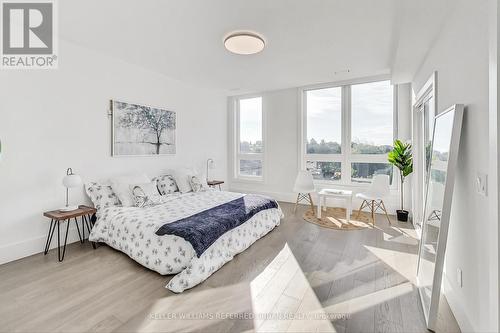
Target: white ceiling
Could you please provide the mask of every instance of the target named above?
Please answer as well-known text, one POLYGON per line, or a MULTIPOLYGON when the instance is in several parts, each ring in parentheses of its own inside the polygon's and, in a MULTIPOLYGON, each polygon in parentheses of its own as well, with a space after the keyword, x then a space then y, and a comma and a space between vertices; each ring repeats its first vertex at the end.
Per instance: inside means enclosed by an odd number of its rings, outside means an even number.
POLYGON ((420 0, 416 1, 403 1, 397 4, 397 17, 394 28, 397 33, 395 36, 394 55, 391 70, 393 81, 397 83, 411 80, 414 74, 419 68, 426 56, 430 47, 435 43, 438 34, 446 23, 446 18, 455 7, 459 0, 420 0))
MULTIPOLYGON (((59 0, 59 32, 61 38, 150 69, 188 83, 223 90, 228 94, 279 89, 364 76, 389 73, 395 65, 406 68, 408 55, 402 49, 410 47, 399 41, 403 38, 401 16, 408 11, 402 0, 198 0, 158 0, 59 0), (264 36, 267 44, 264 51, 256 55, 244 56, 229 53, 223 46, 223 39, 227 34, 237 30, 252 30, 264 36), (334 74, 349 68, 351 73, 334 74)), ((434 3, 442 0, 420 0, 412 2, 434 3)))

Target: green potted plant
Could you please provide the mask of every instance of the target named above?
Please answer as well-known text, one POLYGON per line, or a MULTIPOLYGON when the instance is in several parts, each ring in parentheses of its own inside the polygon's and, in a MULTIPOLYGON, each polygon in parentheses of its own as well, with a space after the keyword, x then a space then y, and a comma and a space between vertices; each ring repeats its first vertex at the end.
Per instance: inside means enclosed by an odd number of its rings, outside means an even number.
POLYGON ((412 147, 410 143, 404 143, 399 140, 395 140, 394 147, 392 151, 388 153, 388 161, 393 165, 398 168, 400 172, 401 188, 401 209, 396 211, 397 213, 397 220, 407 222, 408 220, 409 211, 404 210, 404 183, 407 176, 413 172, 413 164, 412 147))

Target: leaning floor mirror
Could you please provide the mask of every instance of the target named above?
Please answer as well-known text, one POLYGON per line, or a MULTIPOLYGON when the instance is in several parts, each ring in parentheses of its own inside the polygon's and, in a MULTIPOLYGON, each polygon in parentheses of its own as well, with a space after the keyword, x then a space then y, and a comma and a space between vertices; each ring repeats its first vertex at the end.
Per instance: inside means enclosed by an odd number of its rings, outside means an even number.
POLYGON ((426 198, 422 233, 419 250, 419 258, 417 272, 417 281, 420 298, 428 329, 435 331, 438 311, 445 253, 454 185, 463 115, 463 105, 456 104, 435 117, 432 144, 428 153, 430 157, 429 175, 427 181, 426 198))

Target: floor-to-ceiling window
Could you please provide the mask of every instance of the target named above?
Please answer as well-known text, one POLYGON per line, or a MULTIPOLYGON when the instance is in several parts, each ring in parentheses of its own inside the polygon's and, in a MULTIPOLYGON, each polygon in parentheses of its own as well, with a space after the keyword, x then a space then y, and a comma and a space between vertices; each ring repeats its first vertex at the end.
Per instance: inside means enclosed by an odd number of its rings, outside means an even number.
POLYGON ((302 167, 311 171, 316 181, 352 185, 370 183, 375 174, 388 174, 393 179, 393 168, 387 161, 387 153, 391 150, 396 128, 396 120, 394 88, 388 80, 352 84, 334 85, 303 89, 302 94, 303 102, 301 160, 302 167))
POLYGON ((237 123, 236 130, 237 141, 235 165, 235 178, 251 180, 261 180, 263 176, 263 166, 264 160, 263 156, 264 150, 262 97, 252 97, 250 98, 241 98, 236 101, 237 105, 236 119, 237 123))

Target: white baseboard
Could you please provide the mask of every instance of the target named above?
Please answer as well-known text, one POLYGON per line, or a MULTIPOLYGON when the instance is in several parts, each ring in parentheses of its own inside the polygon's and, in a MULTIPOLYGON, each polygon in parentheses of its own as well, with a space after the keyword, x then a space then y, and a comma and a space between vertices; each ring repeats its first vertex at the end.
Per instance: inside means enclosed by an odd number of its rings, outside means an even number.
POLYGON ((453 288, 446 274, 443 274, 443 291, 447 301, 454 316, 462 332, 477 332, 478 330, 474 328, 467 315, 467 313, 463 307, 461 302, 457 299, 457 296, 453 289, 453 288))
MULTIPOLYGON (((32 238, 21 242, 10 244, 0 247, 0 264, 6 263, 20 259, 43 252, 46 244, 47 235, 32 238)), ((69 228, 67 243, 68 244, 79 241, 78 233, 74 226, 69 228)), ((61 246, 63 246, 66 229, 65 224, 61 224, 60 228, 61 238, 61 246)), ((52 238, 50 249, 57 248, 57 229, 52 238)), ((86 231, 86 235, 88 238, 88 234, 86 231)))

